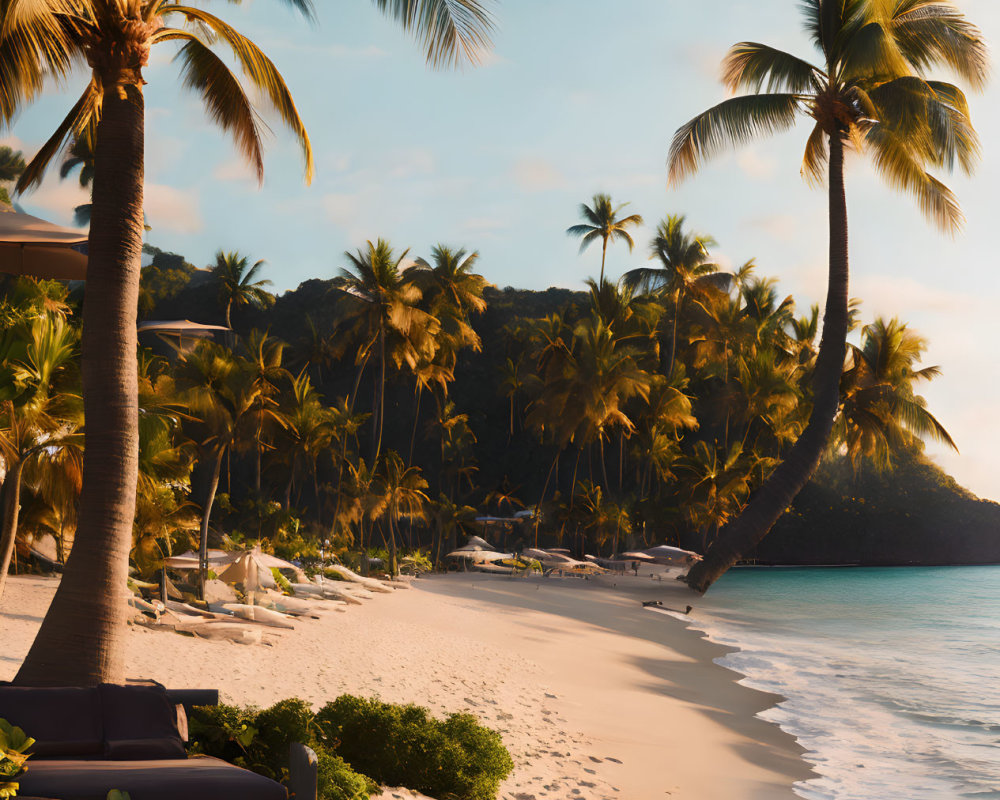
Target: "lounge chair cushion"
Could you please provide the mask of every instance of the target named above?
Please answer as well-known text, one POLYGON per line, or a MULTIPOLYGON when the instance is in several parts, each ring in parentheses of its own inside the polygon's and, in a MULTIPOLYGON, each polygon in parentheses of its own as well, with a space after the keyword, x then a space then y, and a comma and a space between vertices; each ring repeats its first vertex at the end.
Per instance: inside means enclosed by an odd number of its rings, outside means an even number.
POLYGON ((102 716, 98 691, 94 688, 36 688, 4 685, 0 687, 0 717, 21 728, 37 741, 31 751, 36 758, 63 757, 100 756, 103 750, 102 716))
POLYGON ((187 757, 177 725, 177 712, 163 687, 158 685, 126 685, 102 684, 99 688, 105 742, 104 757, 113 760, 180 759, 187 757))
POLYGON ((28 761, 28 772, 19 778, 21 795, 36 795, 64 800, 104 800, 111 788, 127 792, 133 800, 287 800, 287 791, 279 784, 269 779, 214 758, 198 757, 187 759, 119 761, 73 760, 28 761))

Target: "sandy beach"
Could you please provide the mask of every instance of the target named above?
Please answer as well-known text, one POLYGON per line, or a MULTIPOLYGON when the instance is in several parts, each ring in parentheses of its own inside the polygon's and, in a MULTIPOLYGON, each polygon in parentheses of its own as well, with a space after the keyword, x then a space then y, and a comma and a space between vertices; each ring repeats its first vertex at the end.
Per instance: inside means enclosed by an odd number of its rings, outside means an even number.
MULTIPOLYGON (((438 714, 469 712, 501 733, 517 767, 498 795, 505 800, 688 798, 692 800, 768 800, 793 797, 792 784, 811 775, 793 738, 754 715, 780 698, 737 685, 740 676, 711 662, 727 651, 705 640, 676 617, 641 606, 642 599, 661 598, 665 607, 683 609, 688 597, 679 585, 640 583, 632 589, 605 587, 577 579, 519 579, 472 574, 426 577, 389 595, 378 595, 344 612, 325 611, 318 620, 297 620, 294 630, 267 629, 264 645, 241 645, 131 627, 128 638, 129 676, 153 678, 171 687, 219 687, 225 702, 264 705, 295 695, 319 705, 343 693, 377 695, 386 701, 418 703, 438 714)), ((12 678, 55 591, 56 579, 16 576, 10 582, 0 610, 0 679, 12 678)))

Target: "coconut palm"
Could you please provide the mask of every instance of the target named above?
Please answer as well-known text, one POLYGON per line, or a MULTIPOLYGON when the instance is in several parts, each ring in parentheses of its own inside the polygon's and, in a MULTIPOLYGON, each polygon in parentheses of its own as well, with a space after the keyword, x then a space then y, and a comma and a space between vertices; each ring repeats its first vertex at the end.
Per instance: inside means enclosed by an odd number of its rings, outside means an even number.
POLYGON ((3 407, 0 413, 0 457, 5 473, 2 485, 2 513, 0 517, 0 596, 3 590, 17 532, 22 477, 26 467, 44 451, 79 445, 74 434, 79 424, 78 406, 72 391, 59 391, 72 365, 78 334, 60 315, 46 314, 34 318, 14 330, 8 330, 0 342, 3 370, 3 407))
POLYGON ((631 253, 634 246, 634 241, 627 228, 643 224, 643 218, 638 213, 619 219, 618 214, 628 203, 615 206, 608 194, 599 193, 594 195, 591 207, 584 203, 580 205, 580 215, 586 222, 572 226, 566 230, 568 235, 581 238, 580 253, 597 240, 602 240, 602 257, 599 283, 603 283, 607 246, 610 239, 625 241, 631 253))
POLYGON ((406 466, 400 456, 391 450, 386 453, 381 465, 380 478, 387 502, 389 537, 390 574, 397 574, 397 533, 400 519, 425 519, 425 506, 431 502, 424 491, 428 486, 418 467, 406 466))
POLYGON ((823 57, 820 66, 763 44, 745 42, 735 45, 724 60, 724 83, 732 91, 748 90, 700 114, 676 131, 669 155, 669 178, 674 184, 695 171, 703 161, 726 147, 789 128, 802 116, 813 120, 802 167, 806 179, 817 183, 827 178, 829 197, 829 281, 822 336, 814 377, 814 403, 808 426, 768 481, 685 580, 701 593, 764 536, 813 473, 825 448, 839 404, 839 384, 844 362, 848 317, 848 230, 843 168, 845 148, 869 155, 876 169, 892 187, 913 195, 924 214, 944 230, 954 231, 961 225, 961 213, 953 193, 927 170, 936 168, 971 172, 980 150, 965 98, 959 87, 927 78, 929 69, 943 64, 975 88, 985 85, 989 53, 979 31, 949 2, 934 0, 805 0, 801 4, 807 31, 823 57))
POLYGON ((232 328, 231 311, 234 305, 263 309, 268 307, 274 303, 274 296, 264 288, 272 283, 269 279, 257 279, 266 262, 260 259, 251 265, 248 257, 235 252, 226 252, 219 250, 216 255, 216 262, 210 269, 212 278, 217 287, 219 301, 223 306, 226 327, 232 328))
POLYGON ((210 341, 205 341, 182 358, 177 369, 178 388, 183 392, 187 410, 198 422, 195 434, 199 449, 199 461, 209 467, 209 480, 202 506, 202 516, 200 536, 200 584, 202 593, 207 575, 207 557, 209 524, 225 456, 243 440, 249 440, 256 425, 256 408, 260 390, 255 372, 247 362, 237 358, 228 350, 210 341))
POLYGON ((673 307, 673 314, 668 358, 664 371, 667 376, 671 376, 675 361, 679 319, 685 302, 689 297, 700 298, 711 292, 728 288, 732 276, 720 272, 718 266, 710 260, 709 249, 716 242, 707 235, 690 233, 684 229, 685 216, 668 215, 659 224, 650 246, 650 259, 660 262, 656 267, 640 267, 629 271, 623 277, 623 284, 634 291, 668 297, 673 307))
MULTIPOLYGON (((160 0, 11 0, 0 9, 3 31, 0 119, 6 126, 39 95, 47 77, 62 82, 84 64, 90 79, 77 102, 22 175, 19 190, 38 184, 47 166, 68 141, 96 122, 93 207, 89 246, 88 286, 84 311, 83 364, 88 445, 76 545, 50 610, 16 678, 19 682, 86 683, 123 679, 124 592, 135 498, 137 435, 134 355, 137 343, 135 327, 143 230, 144 71, 152 45, 176 42, 183 86, 200 94, 212 119, 234 137, 237 147, 261 178, 263 122, 250 98, 257 95, 276 112, 302 146, 307 180, 313 167, 310 142, 291 96, 276 67, 255 44, 206 9, 160 0), (211 46, 227 45, 254 91, 248 93, 211 46)), ((429 63, 443 66, 476 57, 489 43, 492 22, 487 5, 477 0, 374 0, 376 6, 423 42, 429 63)), ((312 17, 312 0, 285 0, 286 4, 312 17)))
POLYGON ((926 348, 926 341, 896 318, 889 321, 879 318, 863 329, 861 348, 851 345, 849 367, 844 374, 841 386, 843 405, 835 427, 836 439, 844 443, 852 464, 857 468, 862 457, 869 457, 878 467, 890 466, 892 452, 911 443, 915 437, 929 437, 957 451, 957 446, 941 423, 927 410, 924 398, 914 393, 913 383, 930 380, 940 375, 940 369, 935 366, 916 369, 915 365, 926 348))
POLYGON ((422 363, 432 362, 436 348, 435 336, 440 328, 437 318, 417 307, 423 293, 400 266, 409 250, 396 256, 387 240, 378 239, 376 243, 368 242, 366 249, 359 249, 356 254, 345 253, 352 266, 340 271, 340 281, 344 294, 341 300, 341 310, 349 340, 359 342, 355 359, 358 369, 352 403, 367 362, 375 355, 379 368, 376 396, 373 407, 374 420, 372 465, 376 468, 381 447, 384 415, 384 397, 388 362, 392 361, 398 369, 405 365, 413 371, 422 363))

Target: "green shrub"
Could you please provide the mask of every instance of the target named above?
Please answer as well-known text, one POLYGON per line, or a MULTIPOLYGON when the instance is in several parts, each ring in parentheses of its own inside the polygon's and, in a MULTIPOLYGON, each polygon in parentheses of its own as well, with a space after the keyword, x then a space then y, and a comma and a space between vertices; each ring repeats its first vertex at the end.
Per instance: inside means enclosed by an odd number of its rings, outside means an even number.
POLYGON ((281 782, 288 781, 289 747, 292 742, 300 742, 312 748, 318 757, 318 800, 365 800, 378 790, 377 784, 367 777, 356 772, 338 756, 330 751, 319 738, 314 715, 306 702, 296 699, 282 701, 263 711, 252 707, 240 708, 222 705, 195 708, 189 721, 191 744, 189 752, 211 755, 281 782))
POLYGON ((498 734, 480 725, 470 714, 455 714, 443 722, 431 718, 426 710, 413 705, 401 706, 345 695, 324 707, 315 717, 325 743, 353 767, 383 784, 405 786, 443 800, 494 800, 500 783, 513 770, 513 763, 498 734))

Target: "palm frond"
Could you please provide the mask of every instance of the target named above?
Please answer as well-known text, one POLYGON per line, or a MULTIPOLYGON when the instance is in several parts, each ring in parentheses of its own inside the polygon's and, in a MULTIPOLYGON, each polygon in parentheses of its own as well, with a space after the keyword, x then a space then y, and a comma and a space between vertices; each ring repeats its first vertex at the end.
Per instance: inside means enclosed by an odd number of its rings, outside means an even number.
POLYGON ((851 37, 849 46, 845 47, 837 78, 845 83, 867 80, 883 76, 905 75, 908 71, 908 65, 891 32, 878 22, 873 21, 866 24, 851 37))
POLYGON ((825 180, 829 154, 828 149, 827 136, 821 125, 817 123, 814 127, 806 144, 801 171, 802 175, 809 184, 815 186, 821 185, 825 180))
POLYGON ((802 59, 772 47, 754 42, 742 42, 732 47, 723 61, 723 83, 732 92, 745 89, 757 94, 763 89, 770 93, 777 92, 802 93, 816 88, 819 81, 826 74, 802 59))
POLYGON ((76 138, 96 123, 100 113, 100 94, 95 81, 91 80, 83 94, 51 136, 38 151, 25 168, 16 185, 16 191, 20 193, 39 185, 49 164, 63 148, 70 137, 76 138))
POLYGON ((965 221, 956 197, 948 187, 925 171, 921 162, 916 157, 911 143, 902 138, 886 125, 875 125, 865 133, 865 146, 872 156, 876 170, 893 188, 903 190, 915 198, 923 214, 945 232, 953 234, 960 230, 965 221))
POLYGON ((714 155, 727 145, 745 143, 757 137, 788 129, 794 124, 796 112, 800 110, 800 98, 793 94, 756 94, 729 99, 695 117, 678 130, 671 145, 668 161, 670 183, 675 184, 697 170, 702 161, 714 155))
POLYGON ((978 27, 967 21, 964 16, 952 3, 923 0, 900 0, 891 23, 893 32, 899 43, 900 50, 914 68, 921 72, 936 64, 944 64, 952 69, 975 89, 980 90, 985 86, 990 70, 990 61, 988 48, 978 27))
POLYGON ((260 120, 238 81, 222 60, 197 39, 191 38, 178 52, 175 58, 181 60, 183 85, 199 92, 206 103, 211 118, 233 137, 238 149, 251 164, 259 182, 263 182, 264 172, 261 142, 260 120))
POLYGON ((465 63, 478 64, 492 45, 492 36, 495 24, 491 10, 492 0, 373 0, 376 7, 383 13, 399 22, 405 31, 412 33, 425 47, 427 63, 435 68, 459 66, 465 63))
POLYGON ((195 20, 207 26, 229 45, 245 73, 252 83, 268 97, 272 106, 284 123, 299 139, 305 162, 305 182, 310 183, 314 174, 313 154, 308 134, 302 121, 290 92, 283 78, 271 60, 251 41, 222 20, 200 9, 178 5, 165 7, 163 13, 180 13, 190 20, 195 20))

